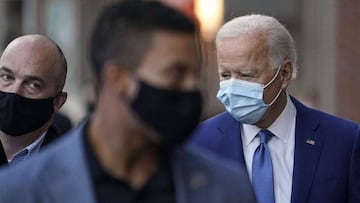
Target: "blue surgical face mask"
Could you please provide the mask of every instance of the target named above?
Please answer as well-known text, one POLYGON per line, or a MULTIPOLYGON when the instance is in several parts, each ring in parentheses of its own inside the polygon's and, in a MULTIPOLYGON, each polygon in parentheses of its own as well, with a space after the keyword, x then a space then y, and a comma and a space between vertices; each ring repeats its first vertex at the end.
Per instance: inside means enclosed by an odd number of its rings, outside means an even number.
POLYGON ((220 82, 220 88, 217 94, 217 98, 222 102, 226 109, 236 120, 246 124, 254 124, 258 122, 262 117, 268 109, 277 99, 281 93, 282 89, 280 89, 274 100, 267 105, 263 100, 263 93, 264 89, 272 83, 277 77, 280 71, 281 67, 279 67, 277 72, 270 82, 265 85, 263 84, 246 81, 233 78, 226 80, 220 82))

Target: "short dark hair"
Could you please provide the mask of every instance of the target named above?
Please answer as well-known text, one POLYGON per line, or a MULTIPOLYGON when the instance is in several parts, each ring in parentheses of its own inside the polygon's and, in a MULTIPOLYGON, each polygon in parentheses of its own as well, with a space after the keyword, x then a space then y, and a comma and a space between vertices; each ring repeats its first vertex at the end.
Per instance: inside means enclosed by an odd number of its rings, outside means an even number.
POLYGON ((97 78, 99 79, 104 65, 107 61, 112 60, 123 67, 131 69, 136 69, 148 47, 152 34, 156 31, 170 31, 193 34, 195 35, 197 29, 194 22, 179 11, 164 5, 158 2, 150 1, 151 2, 137 1, 127 1, 110 5, 103 10, 95 25, 91 41, 91 46, 90 55, 92 64, 97 78))

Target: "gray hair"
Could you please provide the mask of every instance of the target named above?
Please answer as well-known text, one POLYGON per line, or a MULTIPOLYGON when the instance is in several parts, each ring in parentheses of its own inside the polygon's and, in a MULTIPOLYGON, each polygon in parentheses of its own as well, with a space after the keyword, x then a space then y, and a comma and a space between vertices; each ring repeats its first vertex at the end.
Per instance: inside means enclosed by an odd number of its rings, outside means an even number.
POLYGON ((226 23, 222 26, 217 34, 216 39, 217 48, 222 39, 229 38, 233 38, 243 34, 247 34, 264 33, 266 37, 269 48, 269 52, 270 62, 273 67, 277 69, 285 59, 290 59, 293 65, 293 69, 292 78, 296 78, 298 66, 297 63, 297 55, 294 42, 290 34, 286 28, 273 17, 264 15, 256 14, 252 14, 235 18, 230 21, 226 23))

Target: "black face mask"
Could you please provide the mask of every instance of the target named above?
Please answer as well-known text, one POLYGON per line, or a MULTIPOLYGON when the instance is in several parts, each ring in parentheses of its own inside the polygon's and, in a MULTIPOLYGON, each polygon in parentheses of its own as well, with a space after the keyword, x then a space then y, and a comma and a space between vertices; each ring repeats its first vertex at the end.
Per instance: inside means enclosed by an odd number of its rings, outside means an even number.
POLYGON ((14 93, 0 92, 0 130, 8 135, 13 136, 19 136, 33 131, 39 128, 45 124, 51 117, 54 111, 53 105, 54 97, 43 99, 32 99, 24 97, 14 93))
POLYGON ((143 82, 140 82, 140 88, 137 96, 132 105, 133 109, 144 122, 158 132, 160 136, 161 144, 165 147, 170 147, 180 144, 188 138, 190 134, 198 124, 200 120, 202 105, 201 95, 199 91, 194 91, 188 92, 169 90, 155 88, 143 82))

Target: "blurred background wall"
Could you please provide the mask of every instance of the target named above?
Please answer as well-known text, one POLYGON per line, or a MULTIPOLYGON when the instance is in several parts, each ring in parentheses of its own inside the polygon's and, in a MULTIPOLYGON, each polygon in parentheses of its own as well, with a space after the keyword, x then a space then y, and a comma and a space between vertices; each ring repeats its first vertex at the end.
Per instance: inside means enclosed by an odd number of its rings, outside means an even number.
MULTIPOLYGON (((293 81, 289 89, 290 93, 308 105, 360 123, 360 94, 358 90, 360 83, 360 33, 360 1, 356 0, 259 0, 162 0, 163 2, 180 9, 193 17, 197 12, 202 2, 202 11, 206 19, 210 19, 215 15, 221 15, 220 24, 236 16, 252 13, 258 13, 272 15, 287 27, 294 38, 298 50, 299 66, 298 78, 293 81)), ((32 33, 39 33, 47 35, 57 42, 63 50, 68 60, 68 76, 65 89, 69 94, 68 100, 62 111, 71 117, 75 124, 79 122, 87 113, 91 107, 95 97, 93 91, 91 70, 88 58, 88 44, 90 35, 95 19, 103 7, 116 0, 0 0, 0 54, 10 41, 20 35, 32 33)), ((219 25, 214 25, 211 31, 207 29, 203 44, 205 61, 204 66, 205 106, 204 119, 224 110, 215 97, 218 87, 217 69, 213 37, 219 25)), ((200 19, 201 28, 205 30, 203 23, 200 19)))

